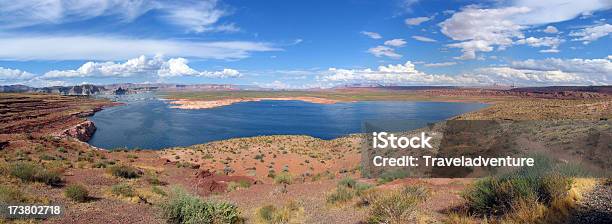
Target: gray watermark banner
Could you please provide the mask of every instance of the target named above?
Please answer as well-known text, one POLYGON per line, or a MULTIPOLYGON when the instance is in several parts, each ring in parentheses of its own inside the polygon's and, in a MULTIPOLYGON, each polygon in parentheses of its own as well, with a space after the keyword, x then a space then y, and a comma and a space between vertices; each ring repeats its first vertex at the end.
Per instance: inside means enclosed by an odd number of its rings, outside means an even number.
POLYGON ((611 177, 610 172, 612 165, 612 139, 611 122, 604 120, 595 121, 575 120, 547 121, 479 121, 457 120, 434 122, 411 120, 378 120, 364 122, 362 126, 363 130, 362 157, 361 165, 363 176, 371 178, 389 176, 447 178, 472 178, 503 174, 527 169, 531 172, 558 172, 566 175, 590 177, 611 177))

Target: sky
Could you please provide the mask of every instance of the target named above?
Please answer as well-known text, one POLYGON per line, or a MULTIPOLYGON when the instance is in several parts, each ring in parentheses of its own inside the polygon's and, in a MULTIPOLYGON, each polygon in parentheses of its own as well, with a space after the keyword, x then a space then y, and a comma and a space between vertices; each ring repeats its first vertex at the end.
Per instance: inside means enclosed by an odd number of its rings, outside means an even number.
POLYGON ((269 0, 263 1, 241 0, 201 0, 197 1, 145 0, 24 0, 18 1, 0 0, 0 85, 22 84, 36 87, 66 85, 124 83, 237 84, 282 89, 324 88, 356 84, 486 86, 493 85, 537 86, 560 85, 612 85, 612 37, 612 0, 541 0, 537 1, 397 0, 378 1, 354 0, 269 0))

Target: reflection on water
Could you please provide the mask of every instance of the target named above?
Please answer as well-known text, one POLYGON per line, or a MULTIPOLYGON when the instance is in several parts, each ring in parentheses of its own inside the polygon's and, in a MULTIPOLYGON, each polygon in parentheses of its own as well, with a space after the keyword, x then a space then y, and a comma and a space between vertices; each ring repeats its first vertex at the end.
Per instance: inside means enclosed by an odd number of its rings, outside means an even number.
POLYGON ((110 149, 119 147, 157 149, 175 146, 185 146, 230 138, 266 135, 308 135, 324 139, 330 139, 352 133, 360 132, 363 121, 370 120, 415 119, 432 122, 442 120, 463 113, 487 106, 483 104, 463 103, 422 102, 365 102, 326 104, 316 104, 299 101, 266 101, 238 103, 228 106, 199 110, 169 109, 167 102, 157 99, 151 94, 135 94, 122 96, 115 100, 126 103, 126 105, 108 108, 95 114, 91 119, 98 129, 89 143, 95 146, 110 149))

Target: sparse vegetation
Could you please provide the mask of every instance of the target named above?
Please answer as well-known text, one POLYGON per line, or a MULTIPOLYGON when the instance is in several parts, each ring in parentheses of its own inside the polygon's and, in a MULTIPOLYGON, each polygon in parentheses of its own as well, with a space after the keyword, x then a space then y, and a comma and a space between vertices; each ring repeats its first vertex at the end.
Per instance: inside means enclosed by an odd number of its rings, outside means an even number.
POLYGON ((66 188, 64 192, 66 197, 67 197, 76 202, 83 202, 87 201, 89 197, 89 193, 88 191, 83 185, 75 184, 76 185, 71 185, 66 188))
POLYGON ((378 179, 377 178, 378 183, 383 184, 390 182, 397 179, 401 179, 405 178, 409 175, 408 172, 402 169, 395 169, 391 170, 386 170, 380 175, 378 179))
POLYGON ((231 192, 241 188, 248 188, 251 186, 251 182, 247 180, 240 180, 238 181, 233 181, 229 182, 227 187, 227 191, 231 192))
POLYGON ((232 204, 221 202, 204 201, 200 198, 187 193, 183 190, 177 189, 173 189, 171 194, 169 200, 161 205, 163 216, 167 221, 169 223, 177 224, 196 223, 210 224, 223 223, 227 223, 229 224, 241 222, 240 213, 235 205, 232 204))
POLYGON ((288 172, 281 172, 281 173, 275 176, 274 179, 275 183, 280 184, 291 184, 292 182, 292 177, 290 173, 288 172))
POLYGON ((132 197, 136 196, 136 193, 132 186, 126 183, 121 183, 119 184, 113 185, 111 188, 111 192, 113 195, 127 197, 132 197))
POLYGON ((287 204, 279 208, 272 205, 268 205, 261 207, 257 210, 257 218, 258 223, 274 224, 287 223, 302 223, 302 217, 304 210, 298 203, 292 201, 287 204))
POLYGON ((335 204, 348 202, 353 200, 357 196, 361 196, 364 192, 372 187, 372 185, 364 183, 357 182, 357 181, 349 177, 345 177, 339 181, 335 190, 327 195, 326 201, 330 204, 335 204))
POLYGON ((387 223, 392 224, 415 223, 418 217, 419 213, 417 205, 426 200, 429 191, 423 186, 409 186, 399 190, 382 191, 378 194, 372 195, 368 220, 369 223, 387 223))
POLYGON ((31 182, 39 182, 44 183, 48 185, 55 186, 60 185, 62 181, 60 173, 56 171, 52 171, 45 168, 36 164, 28 162, 19 162, 11 164, 10 171, 11 175, 20 179, 24 181, 31 182))
POLYGON ((27 197, 25 196, 23 192, 13 186, 4 185, 0 185, 0 202, 7 203, 22 203, 27 201, 27 197))
POLYGON ((141 176, 143 172, 139 170, 134 167, 127 165, 113 165, 115 166, 111 166, 109 170, 112 175, 118 177, 129 179, 133 178, 137 178, 141 176))

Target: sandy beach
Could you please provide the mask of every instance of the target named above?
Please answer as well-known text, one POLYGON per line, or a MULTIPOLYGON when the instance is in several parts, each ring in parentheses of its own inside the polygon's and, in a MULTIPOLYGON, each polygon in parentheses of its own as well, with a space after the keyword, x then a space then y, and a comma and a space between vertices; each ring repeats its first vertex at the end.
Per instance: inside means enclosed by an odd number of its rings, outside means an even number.
POLYGON ((193 100, 183 99, 171 100, 169 103, 173 105, 171 108, 185 109, 206 109, 219 107, 223 106, 227 106, 235 103, 244 102, 253 102, 267 100, 287 101, 294 100, 302 101, 311 103, 324 104, 332 104, 340 102, 339 100, 335 100, 322 98, 312 97, 276 97, 272 98, 239 98, 233 99, 211 100, 193 100))

